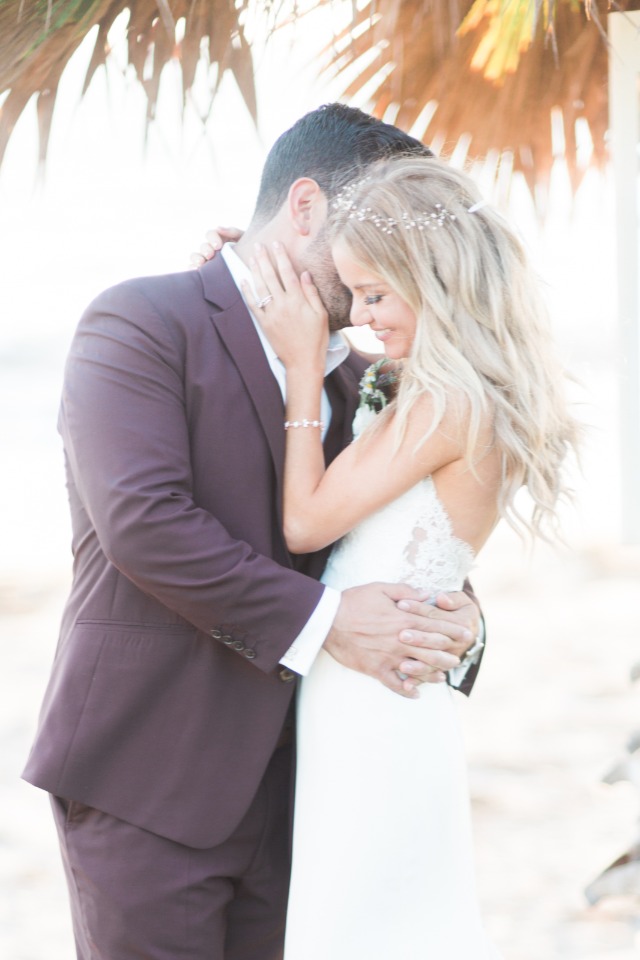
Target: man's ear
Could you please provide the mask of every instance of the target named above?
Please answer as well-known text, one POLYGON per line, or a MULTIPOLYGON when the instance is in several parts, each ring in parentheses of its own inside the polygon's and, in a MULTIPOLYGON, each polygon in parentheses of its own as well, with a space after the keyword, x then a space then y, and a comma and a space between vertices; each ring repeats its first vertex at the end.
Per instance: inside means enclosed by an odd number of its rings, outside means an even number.
POLYGON ((316 181, 311 178, 300 178, 291 185, 288 195, 287 206, 290 220, 296 232, 302 237, 315 236, 326 219, 327 211, 327 201, 325 195, 316 181))

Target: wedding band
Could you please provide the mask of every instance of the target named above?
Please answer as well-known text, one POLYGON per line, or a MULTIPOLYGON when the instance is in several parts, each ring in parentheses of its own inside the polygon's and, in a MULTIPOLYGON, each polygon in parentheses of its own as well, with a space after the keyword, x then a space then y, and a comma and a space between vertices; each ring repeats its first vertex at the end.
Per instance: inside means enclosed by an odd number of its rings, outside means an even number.
POLYGON ((257 304, 257 308, 263 309, 274 299, 272 295, 267 295, 260 300, 257 304))
POLYGON ((396 673, 399 679, 402 681, 409 679, 409 675, 398 670, 397 669, 396 673))

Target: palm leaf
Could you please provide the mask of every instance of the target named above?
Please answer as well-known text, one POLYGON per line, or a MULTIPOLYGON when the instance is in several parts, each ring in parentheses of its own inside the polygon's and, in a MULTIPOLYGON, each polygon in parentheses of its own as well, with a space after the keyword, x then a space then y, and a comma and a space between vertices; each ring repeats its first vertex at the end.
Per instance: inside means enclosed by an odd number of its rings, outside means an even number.
MULTIPOLYGON (((545 185, 560 142, 565 144, 567 165, 575 187, 585 170, 577 146, 577 124, 589 129, 593 144, 592 162, 602 164, 606 158, 605 137, 608 123, 606 17, 609 0, 367 0, 363 3, 342 0, 336 5, 351 11, 350 22, 319 54, 320 71, 337 79, 344 99, 359 98, 376 115, 385 116, 436 146, 452 149, 456 144, 475 157, 502 156, 502 167, 522 170, 532 188, 545 185), (551 111, 564 132, 561 138, 552 135, 551 111)), ((217 67, 217 87, 227 69, 234 75, 251 115, 257 118, 251 49, 242 26, 246 17, 266 15, 274 25, 285 8, 283 0, 0 0, 0 93, 7 92, 0 110, 0 163, 15 123, 33 94, 37 94, 41 162, 45 157, 59 78, 74 51, 92 27, 99 27, 83 90, 108 55, 107 35, 118 14, 129 9, 128 57, 148 97, 148 122, 154 115, 162 69, 173 58, 181 62, 184 96, 190 89, 201 57, 217 67), (145 75, 145 63, 153 62, 152 76, 145 75)), ((619 10, 640 9, 640 0, 623 0, 612 5, 619 10)), ((289 19, 303 15, 294 3, 289 19)), ((310 9, 336 0, 315 0, 310 9)))
MULTIPOLYGON (((89 0, 0 0, 0 92, 8 92, 0 110, 0 164, 16 122, 32 96, 36 93, 40 134, 40 160, 44 163, 59 80, 70 58, 90 30, 98 26, 97 36, 84 84, 83 93, 108 54, 107 35, 116 18, 125 10, 129 10, 128 39, 128 57, 147 96, 149 121, 154 115, 162 70, 174 57, 181 62, 184 94, 192 87, 197 64, 205 47, 209 63, 218 67, 218 86, 224 71, 231 70, 251 115, 256 119, 256 102, 251 51, 244 34, 243 22, 252 0, 89 0), (184 36, 179 42, 176 38, 176 22, 184 21, 184 36), (144 67, 152 59, 153 65, 151 77, 145 77, 144 67)), ((258 5, 264 13, 272 7, 272 0, 263 0, 258 5)))
MULTIPOLYGON (((351 22, 324 51, 324 67, 338 79, 345 76, 344 97, 361 99, 364 92, 372 113, 389 117, 397 124, 449 152, 461 141, 475 158, 498 153, 524 173, 532 189, 546 185, 554 158, 564 140, 566 160, 574 188, 585 172, 577 142, 577 129, 589 130, 593 146, 592 162, 602 166, 606 158, 608 50, 605 31, 607 0, 462 0, 458 4, 429 0, 372 0, 354 12, 351 22), (551 113, 562 120, 564 137, 553 136, 551 113)), ((615 3, 616 10, 640 9, 640 2, 615 3)))

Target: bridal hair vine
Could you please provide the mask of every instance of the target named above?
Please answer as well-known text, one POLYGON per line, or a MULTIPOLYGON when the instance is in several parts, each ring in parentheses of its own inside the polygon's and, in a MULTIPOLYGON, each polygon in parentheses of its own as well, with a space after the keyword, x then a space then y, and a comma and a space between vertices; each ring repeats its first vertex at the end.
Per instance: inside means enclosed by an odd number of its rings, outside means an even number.
MULTIPOLYGON (((334 209, 344 211, 348 219, 353 219, 359 222, 370 222, 384 233, 390 234, 398 227, 405 230, 417 229, 421 231, 426 229, 437 230, 443 227, 446 223, 456 221, 457 215, 450 213, 441 203, 436 203, 431 211, 423 211, 417 215, 402 214, 401 218, 386 217, 377 213, 370 207, 358 206, 353 197, 359 189, 372 179, 367 177, 353 182, 344 188, 336 197, 333 202, 334 209)), ((473 214, 486 205, 486 200, 480 200, 467 209, 468 213, 473 214)))

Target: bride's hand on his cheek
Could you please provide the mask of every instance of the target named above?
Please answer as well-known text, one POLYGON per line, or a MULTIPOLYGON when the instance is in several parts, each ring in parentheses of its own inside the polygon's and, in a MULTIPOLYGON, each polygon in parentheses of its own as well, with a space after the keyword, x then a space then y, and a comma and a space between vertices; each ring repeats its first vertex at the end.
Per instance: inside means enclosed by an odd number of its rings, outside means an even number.
POLYGON ((218 252, 226 242, 237 242, 243 235, 244 231, 238 228, 219 226, 205 233, 206 242, 201 245, 199 252, 192 252, 190 256, 190 262, 193 267, 200 267, 209 260, 213 259, 218 252))
POLYGON ((250 307, 258 319, 270 343, 285 366, 293 366, 324 370, 326 352, 328 341, 328 315, 309 273, 304 270, 299 278, 282 244, 274 243, 272 247, 272 259, 264 246, 256 245, 255 256, 250 263, 254 282, 255 294, 245 285, 243 291, 250 307))

